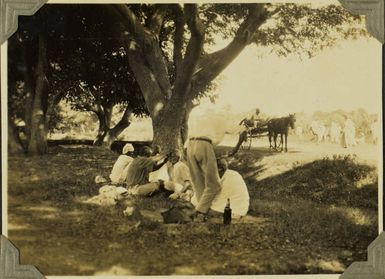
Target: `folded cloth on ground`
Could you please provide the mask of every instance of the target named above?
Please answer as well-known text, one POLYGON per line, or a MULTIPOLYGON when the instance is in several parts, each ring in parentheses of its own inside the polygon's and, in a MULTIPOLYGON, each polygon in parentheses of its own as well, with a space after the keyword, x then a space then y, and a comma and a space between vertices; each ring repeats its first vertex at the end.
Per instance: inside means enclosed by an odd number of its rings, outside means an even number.
POLYGON ((99 189, 99 195, 92 197, 84 202, 88 203, 97 204, 103 206, 109 206, 114 205, 120 200, 124 199, 124 198, 128 193, 126 189, 122 187, 118 187, 110 185, 105 185, 99 189))
POLYGON ((106 183, 107 181, 103 176, 99 175, 98 174, 95 178, 95 183, 99 184, 106 183))

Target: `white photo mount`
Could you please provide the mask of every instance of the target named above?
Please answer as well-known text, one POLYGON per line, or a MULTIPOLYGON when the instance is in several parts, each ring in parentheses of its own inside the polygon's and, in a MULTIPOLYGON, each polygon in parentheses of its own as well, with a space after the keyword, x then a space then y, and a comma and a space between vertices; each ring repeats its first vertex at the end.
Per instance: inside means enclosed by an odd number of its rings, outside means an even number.
MULTIPOLYGON (((346 269, 344 273, 339 277, 342 279, 377 279, 385 278, 385 234, 383 231, 368 247, 368 262, 355 262, 346 269)), ((19 15, 32 15, 42 7, 48 0, 0 0, 0 44, 2 44, 17 30, 18 18, 19 15)), ((366 23, 368 32, 380 42, 384 44, 385 40, 384 21, 384 0, 339 0, 344 7, 353 14, 366 16, 366 23)), ((45 278, 34 266, 26 265, 20 265, 19 258, 19 251, 5 236, 1 235, 0 248, 0 279, 12 279, 23 278, 38 279, 45 278)))

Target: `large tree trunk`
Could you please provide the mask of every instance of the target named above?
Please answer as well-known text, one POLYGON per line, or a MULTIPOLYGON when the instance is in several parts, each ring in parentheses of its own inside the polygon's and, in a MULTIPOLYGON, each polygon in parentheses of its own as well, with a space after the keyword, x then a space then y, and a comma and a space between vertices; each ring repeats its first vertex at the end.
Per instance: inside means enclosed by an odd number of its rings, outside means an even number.
POLYGON ((175 80, 171 87, 170 77, 159 44, 159 30, 163 23, 164 9, 165 5, 156 7, 155 15, 149 19, 149 23, 144 25, 130 8, 125 5, 113 5, 114 10, 123 20, 130 32, 130 42, 127 47, 127 52, 131 68, 140 87, 153 122, 153 130, 154 134, 153 145, 159 145, 164 152, 174 148, 181 148, 188 135, 188 129, 187 124, 189 113, 185 106, 200 95, 202 91, 206 90, 207 85, 219 75, 242 51, 252 41, 254 33, 265 20, 265 10, 263 4, 248 5, 248 14, 238 29, 234 38, 228 46, 216 52, 202 56, 204 37, 204 26, 200 19, 197 4, 184 4, 183 8, 178 4, 173 6, 175 27, 173 60, 176 73, 175 80), (185 48, 183 48, 185 24, 187 25, 190 37, 185 48))
POLYGON ((46 38, 44 32, 39 33, 38 46, 38 60, 36 70, 36 85, 32 105, 30 128, 30 136, 28 144, 28 155, 34 156, 37 155, 44 155, 47 151, 47 131, 45 118, 47 106, 46 102, 48 97, 48 81, 46 77, 47 61, 46 55, 47 45, 46 38))
POLYGON ((181 149, 183 146, 183 140, 181 136, 182 135, 183 113, 182 109, 179 108, 172 111, 164 111, 157 116, 152 118, 153 126, 153 146, 159 146, 163 153, 167 153, 175 149, 181 149))
MULTIPOLYGON (((153 135, 154 133, 153 144, 155 146, 159 146, 163 152, 167 153, 175 149, 182 150, 185 143, 188 137, 188 121, 190 113, 193 107, 190 102, 185 102, 182 97, 178 98, 174 98, 169 101, 166 107, 156 116, 152 117, 153 125, 153 135)), ((182 96, 177 94, 174 96, 182 96)))
POLYGON ((132 39, 127 48, 128 55, 130 66, 140 87, 153 123, 153 145, 160 147, 163 153, 176 148, 182 148, 186 135, 186 122, 187 124, 186 107, 187 101, 186 96, 191 89, 190 84, 197 62, 197 58, 202 51, 204 36, 203 26, 200 22, 199 18, 197 5, 185 4, 185 13, 181 22, 178 22, 178 30, 183 31, 183 22, 186 22, 191 33, 191 37, 187 45, 184 58, 182 56, 182 46, 180 37, 176 38, 176 43, 179 47, 178 54, 174 56, 177 61, 178 71, 176 75, 176 79, 173 88, 171 85, 166 63, 159 45, 159 31, 162 24, 164 14, 163 5, 157 6, 157 10, 145 28, 132 12, 126 5, 119 5, 115 6, 116 11, 123 19, 131 33, 132 39))

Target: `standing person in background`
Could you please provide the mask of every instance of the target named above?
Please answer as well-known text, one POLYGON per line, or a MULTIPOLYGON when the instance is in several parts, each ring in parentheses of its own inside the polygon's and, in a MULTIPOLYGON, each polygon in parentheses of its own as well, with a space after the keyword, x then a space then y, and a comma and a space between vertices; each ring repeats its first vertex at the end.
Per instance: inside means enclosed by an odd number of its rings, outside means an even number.
POLYGON ((124 146, 122 150, 122 154, 119 156, 113 167, 110 175, 110 179, 113 184, 117 184, 124 183, 127 175, 127 171, 130 164, 134 159, 133 156, 134 148, 131 143, 130 145, 129 143, 124 146))
POLYGON ((344 136, 343 137, 343 147, 346 148, 356 145, 355 133, 355 127, 353 121, 347 116, 345 116, 345 122, 343 132, 344 136))
POLYGON ((195 220, 201 221, 199 220, 205 221, 208 212, 214 199, 220 191, 221 187, 216 160, 216 156, 214 150, 214 145, 217 145, 224 137, 226 126, 222 117, 213 116, 208 119, 197 119, 190 124, 190 128, 189 139, 187 143, 187 160, 191 175, 194 193, 197 201, 195 208, 195 220))
POLYGON ((339 125, 336 122, 332 121, 330 129, 330 141, 333 143, 338 143, 340 142, 341 134, 341 129, 339 125))

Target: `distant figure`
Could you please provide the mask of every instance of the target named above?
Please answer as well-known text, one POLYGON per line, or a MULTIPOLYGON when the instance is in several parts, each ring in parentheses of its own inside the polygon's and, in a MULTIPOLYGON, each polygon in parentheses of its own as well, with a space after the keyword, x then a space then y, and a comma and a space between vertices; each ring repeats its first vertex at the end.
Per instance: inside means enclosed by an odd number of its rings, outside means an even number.
POLYGON ((239 125, 243 125, 246 129, 250 129, 258 127, 260 123, 259 122, 261 121, 260 116, 260 110, 257 108, 253 114, 248 118, 247 118, 242 119, 239 125))
POLYGON ((377 144, 378 139, 379 135, 379 126, 377 121, 375 121, 375 122, 371 124, 370 130, 372 139, 372 143, 377 144))
POLYGON ((109 176, 112 183, 117 184, 124 183, 125 180, 127 175, 127 172, 129 165, 133 160, 132 154, 134 150, 133 145, 128 143, 124 146, 122 150, 122 154, 119 156, 112 169, 110 176, 109 176))
POLYGON ((360 136, 356 138, 356 144, 359 145, 357 144, 361 144, 365 143, 365 134, 362 132, 360 132, 359 135, 360 136))
POLYGON ((316 120, 311 121, 310 130, 314 137, 313 136, 313 140, 315 138, 317 142, 318 143, 319 143, 324 140, 325 140, 326 136, 326 127, 320 122, 316 120))
MULTIPOLYGON (((241 175, 237 172, 233 170, 228 169, 228 164, 225 159, 221 159, 217 161, 220 180, 222 187, 221 191, 216 197, 211 205, 211 209, 218 212, 223 212, 227 202, 227 199, 230 199, 231 206, 233 215, 237 217, 246 215, 249 209, 249 201, 250 199, 247 187, 241 175)), ((192 202, 193 204, 196 203, 195 197, 193 197, 192 202)))
POLYGON ((345 122, 343 130, 343 141, 342 143, 344 148, 352 147, 352 146, 356 145, 355 134, 356 133, 354 124, 352 120, 346 116, 345 117, 345 122))
POLYGON ((268 122, 269 121, 260 117, 260 111, 257 107, 254 114, 252 114, 250 118, 246 118, 242 119, 239 125, 243 125, 244 129, 239 133, 239 137, 238 141, 236 145, 230 153, 231 157, 232 156, 236 153, 237 153, 242 144, 247 140, 248 136, 251 136, 251 134, 257 134, 263 132, 267 132, 267 130, 266 126, 268 122))
POLYGON ((333 143, 339 143, 341 139, 341 128, 336 122, 332 121, 330 128, 330 141, 333 143))

